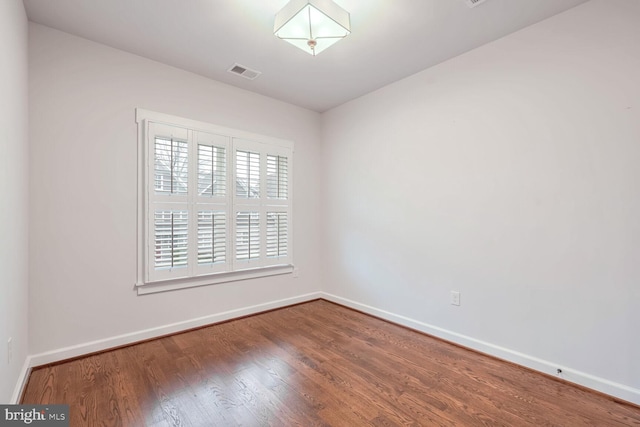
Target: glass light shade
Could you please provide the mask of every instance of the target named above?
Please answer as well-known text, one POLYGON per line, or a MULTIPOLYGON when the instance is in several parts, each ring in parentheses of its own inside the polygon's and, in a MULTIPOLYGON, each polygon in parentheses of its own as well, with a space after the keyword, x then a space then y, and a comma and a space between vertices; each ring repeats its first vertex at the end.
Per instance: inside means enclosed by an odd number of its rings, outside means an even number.
POLYGON ((311 54, 316 55, 343 38, 350 34, 350 14, 330 0, 292 0, 276 15, 274 27, 274 34, 278 37, 311 54))

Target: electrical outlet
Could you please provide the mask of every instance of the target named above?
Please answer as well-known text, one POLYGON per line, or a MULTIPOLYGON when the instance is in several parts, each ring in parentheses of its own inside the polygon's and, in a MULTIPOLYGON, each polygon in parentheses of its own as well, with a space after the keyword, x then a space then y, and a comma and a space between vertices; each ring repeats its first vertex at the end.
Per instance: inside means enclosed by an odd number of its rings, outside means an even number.
POLYGON ((453 305, 460 306, 460 292, 456 291, 451 291, 450 297, 451 299, 451 304, 453 305))
POLYGON ((12 361, 13 354, 13 345, 12 338, 10 337, 7 342, 7 362, 9 365, 12 361))

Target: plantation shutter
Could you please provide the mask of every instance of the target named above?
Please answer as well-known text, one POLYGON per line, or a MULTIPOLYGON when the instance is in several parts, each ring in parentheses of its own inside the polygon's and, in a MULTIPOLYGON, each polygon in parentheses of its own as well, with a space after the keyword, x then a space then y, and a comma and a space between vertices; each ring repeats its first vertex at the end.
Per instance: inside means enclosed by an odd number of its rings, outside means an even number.
POLYGON ((260 258, 261 241, 260 212, 241 211, 236 213, 236 259, 240 261, 245 260, 255 260, 260 258))
POLYGON ((242 150, 236 150, 236 197, 242 198, 257 199, 260 197, 260 153, 242 150))
POLYGON ((267 257, 273 258, 276 257, 287 257, 288 253, 288 229, 287 212, 267 212, 267 248, 267 257))
POLYGON ((185 287, 191 282, 202 284, 207 277, 235 278, 279 274, 292 271, 292 230, 291 199, 292 144, 274 139, 275 143, 243 139, 191 128, 192 122, 176 125, 144 120, 144 202, 140 207, 144 214, 144 247, 139 253, 143 263, 143 285, 161 282, 162 289, 185 287))
POLYGON ((194 230, 197 250, 195 270, 195 275, 204 275, 220 272, 231 271, 230 251, 232 247, 230 227, 232 209, 231 211, 229 184, 231 175, 229 169, 230 137, 203 132, 195 132, 194 138, 197 151, 194 156, 194 160, 197 164, 197 184, 197 193, 194 199, 193 209, 197 212, 197 223, 194 230))
POLYGON ((226 174, 226 148, 215 146, 202 144, 198 144, 198 194, 202 196, 220 196, 224 197, 226 193, 226 185, 227 181, 226 174))
POLYGON ((226 212, 222 211, 198 211, 198 265, 203 265, 220 263, 226 261, 226 212))
POLYGON ((155 188, 156 194, 187 194, 188 176, 187 141, 159 136, 154 137, 155 188))
POLYGON ((289 196, 290 186, 289 180, 291 151, 284 148, 277 148, 258 142, 239 139, 233 139, 234 153, 235 186, 234 197, 234 235, 235 241, 234 266, 236 270, 251 268, 284 265, 291 262, 291 212, 289 196))
POLYGON ((275 265, 288 264, 292 262, 291 215, 290 188, 290 177, 291 151, 274 147, 267 147, 266 163, 267 173, 266 181, 267 191, 267 200, 265 200, 266 220, 266 260, 265 265, 275 265))
POLYGON ((190 241, 189 190, 190 173, 189 150, 189 130, 178 127, 153 123, 149 123, 148 181, 150 185, 148 196, 148 208, 147 274, 148 280, 164 280, 190 276, 190 241))
POLYGON ((155 262, 154 269, 174 268, 187 267, 188 237, 188 211, 155 210, 154 219, 155 262))
POLYGON ((288 158, 284 156, 272 155, 267 155, 267 194, 269 199, 288 199, 288 158))

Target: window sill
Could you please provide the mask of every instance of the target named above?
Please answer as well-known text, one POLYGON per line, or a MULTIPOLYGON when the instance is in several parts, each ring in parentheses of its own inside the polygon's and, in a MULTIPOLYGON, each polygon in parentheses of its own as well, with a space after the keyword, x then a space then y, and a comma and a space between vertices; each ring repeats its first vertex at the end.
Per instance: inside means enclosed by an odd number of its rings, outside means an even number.
POLYGON ((293 273, 294 267, 292 264, 283 265, 250 269, 232 272, 219 273, 200 277, 163 281, 144 283, 136 283, 137 295, 143 295, 182 289, 216 284, 251 279, 286 274, 293 273))

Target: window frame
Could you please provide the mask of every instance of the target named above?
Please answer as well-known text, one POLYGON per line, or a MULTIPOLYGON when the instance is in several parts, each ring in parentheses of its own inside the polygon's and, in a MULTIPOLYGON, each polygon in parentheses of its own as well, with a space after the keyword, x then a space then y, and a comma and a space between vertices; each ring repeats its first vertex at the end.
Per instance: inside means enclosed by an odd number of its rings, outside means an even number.
POLYGON ((294 272, 293 257, 293 170, 294 142, 137 108, 136 117, 138 136, 137 252, 137 278, 135 286, 138 295, 290 273, 294 272), (152 246, 156 223, 150 214, 154 212, 154 206, 169 210, 188 210, 188 266, 181 271, 155 270, 153 266, 155 250, 152 246), (163 130, 163 137, 170 130, 177 130, 176 139, 188 141, 187 155, 188 195, 157 195, 154 189, 155 152, 154 139, 158 129, 163 130), (198 265, 198 218, 200 211, 226 211, 226 254, 224 264, 198 265), (198 155, 199 145, 225 146, 226 175, 225 196, 202 196, 198 194, 199 170, 198 155), (248 262, 236 259, 236 211, 259 211, 260 219, 260 258, 248 262), (237 197, 235 172, 236 150, 257 151, 260 155, 259 197, 246 199, 237 197), (267 212, 276 212, 287 211, 287 257, 281 257, 275 263, 267 258, 267 212), (269 198, 267 192, 267 159, 269 155, 287 156, 287 200, 269 198))

